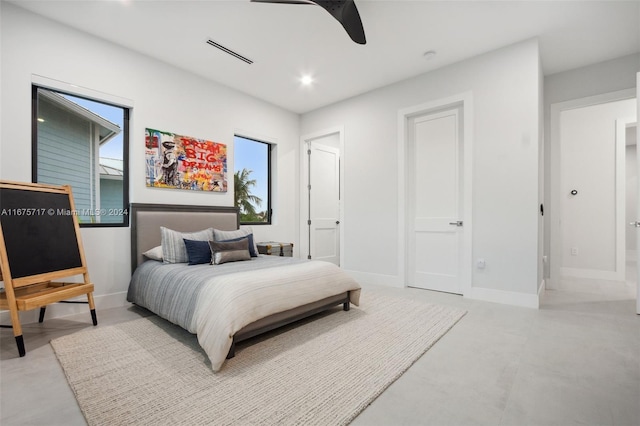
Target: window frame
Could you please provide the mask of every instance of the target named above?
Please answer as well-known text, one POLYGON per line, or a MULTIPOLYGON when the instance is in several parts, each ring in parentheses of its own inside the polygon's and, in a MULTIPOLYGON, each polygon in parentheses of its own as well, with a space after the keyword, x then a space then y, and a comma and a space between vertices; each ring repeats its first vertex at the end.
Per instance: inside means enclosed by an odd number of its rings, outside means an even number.
MULTIPOLYGON (((257 226, 272 225, 273 216, 272 201, 272 174, 273 170, 272 163, 272 153, 274 150, 276 145, 273 143, 237 133, 234 136, 234 168, 233 172, 234 176, 234 185, 235 183, 235 174, 238 170, 236 169, 237 159, 235 148, 235 138, 239 138, 253 142, 266 145, 267 149, 267 160, 266 158, 267 166, 267 199, 265 211, 266 211, 267 215, 266 221, 262 222, 248 222, 242 221, 239 214, 240 225, 257 226)), ((234 193, 235 191, 235 184, 234 186, 234 193)))
POLYGON ((91 97, 86 95, 35 83, 32 83, 31 98, 32 103, 31 132, 32 136, 31 175, 31 179, 33 183, 38 183, 38 94, 40 89, 54 92, 63 95, 67 95, 119 108, 123 110, 122 145, 123 170, 122 191, 122 208, 124 213, 121 222, 110 222, 100 223, 80 222, 78 223, 81 228, 104 228, 125 227, 129 227, 129 210, 130 206, 129 193, 129 157, 130 125, 131 107, 117 104, 110 102, 99 97, 91 97))

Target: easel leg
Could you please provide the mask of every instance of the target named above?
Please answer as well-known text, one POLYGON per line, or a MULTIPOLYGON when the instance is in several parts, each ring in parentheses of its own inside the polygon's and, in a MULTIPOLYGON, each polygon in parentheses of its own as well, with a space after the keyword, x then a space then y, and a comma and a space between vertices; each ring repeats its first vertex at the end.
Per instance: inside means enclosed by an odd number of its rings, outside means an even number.
POLYGON ((87 296, 91 314, 93 325, 95 326, 98 324, 94 301, 92 294, 93 293, 87 293, 87 296))
POLYGON ((46 309, 46 306, 44 306, 40 308, 39 321, 39 323, 43 323, 46 309))
POLYGON ((22 329, 17 309, 12 306, 10 310, 12 325, 13 330, 20 357, 24 357, 26 353, 22 332, 22 329))
POLYGON ((19 336, 15 336, 16 343, 18 348, 19 355, 20 357, 24 357, 26 353, 24 343, 23 336, 21 335, 17 335, 19 336))

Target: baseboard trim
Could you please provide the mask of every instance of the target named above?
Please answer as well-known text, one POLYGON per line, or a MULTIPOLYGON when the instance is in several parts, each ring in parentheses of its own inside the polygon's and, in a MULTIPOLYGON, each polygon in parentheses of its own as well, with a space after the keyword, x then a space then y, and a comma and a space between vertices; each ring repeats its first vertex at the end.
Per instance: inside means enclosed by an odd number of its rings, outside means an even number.
MULTIPOLYGON (((539 309, 540 303, 540 299, 545 289, 545 283, 543 280, 536 294, 529 294, 477 287, 472 287, 469 291, 464 294, 466 298, 490 302, 530 308, 539 309)), ((385 286, 397 288, 406 288, 405 284, 396 276, 363 272, 359 271, 345 270, 346 273, 362 284, 368 284, 385 286)))
MULTIPOLYGON (((91 321, 88 305, 84 304, 77 304, 55 303, 47 306, 45 320, 56 318, 60 318, 73 315, 87 313, 87 321, 91 321)), ((127 306, 130 304, 126 300, 127 291, 103 295, 94 295, 94 299, 98 320, 100 320, 100 310, 127 306)), ((34 309, 29 311, 19 311, 21 325, 22 324, 38 323, 39 309, 34 309)), ((4 311, 0 313, 0 324, 7 325, 11 325, 10 311, 4 311)), ((69 300, 74 300, 83 301, 87 299, 83 296, 69 300)))
POLYGON ((362 284, 367 284, 387 286, 397 288, 403 288, 405 287, 404 283, 400 282, 397 276, 388 275, 371 273, 349 270, 343 270, 348 274, 357 281, 362 284))
POLYGON ((472 287, 469 291, 464 294, 465 298, 503 304, 536 309, 539 309, 540 303, 539 301, 540 293, 534 294, 530 294, 476 287, 472 287))
POLYGON ((573 268, 561 267, 561 276, 564 277, 580 278, 593 279, 605 280, 614 281, 624 281, 625 277, 615 271, 598 270, 577 268, 573 268))

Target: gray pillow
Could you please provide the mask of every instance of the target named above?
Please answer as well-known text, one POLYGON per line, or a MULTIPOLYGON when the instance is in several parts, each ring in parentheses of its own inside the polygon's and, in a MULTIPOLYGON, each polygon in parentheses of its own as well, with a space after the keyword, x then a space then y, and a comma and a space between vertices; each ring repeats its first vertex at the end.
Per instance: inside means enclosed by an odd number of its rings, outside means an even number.
POLYGON ((209 245, 211 250, 211 264, 222 264, 228 262, 237 261, 250 260, 251 258, 248 248, 248 239, 245 238, 241 240, 232 242, 225 242, 209 241, 209 245))
POLYGON ((232 231, 224 231, 216 229, 213 230, 214 236, 215 241, 227 241, 236 240, 243 237, 249 237, 250 243, 249 250, 252 257, 257 257, 258 253, 257 246, 253 237, 253 232, 251 227, 245 227, 240 229, 232 231))
POLYGON ((179 232, 161 226, 161 243, 163 259, 163 263, 186 263, 189 261, 184 239, 199 241, 210 241, 213 237, 213 228, 210 228, 195 232, 179 232))

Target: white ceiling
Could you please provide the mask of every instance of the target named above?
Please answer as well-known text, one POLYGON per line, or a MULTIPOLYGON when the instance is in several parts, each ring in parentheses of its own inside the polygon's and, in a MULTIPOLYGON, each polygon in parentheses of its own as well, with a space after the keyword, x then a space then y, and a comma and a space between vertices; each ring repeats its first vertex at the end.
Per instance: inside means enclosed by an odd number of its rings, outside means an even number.
POLYGON ((253 3, 248 0, 202 0, 198 1, 140 0, 85 1, 71 0, 9 0, 19 6, 81 30, 161 60, 298 113, 303 113, 382 86, 514 43, 534 37, 539 38, 543 70, 546 75, 631 54, 640 51, 640 1, 503 1, 355 0, 363 22, 368 44, 362 46, 352 42, 338 22, 319 6, 253 3), (254 64, 249 65, 205 44, 209 38, 253 60, 254 64), (316 79, 312 87, 302 87, 298 79, 305 73, 311 74, 316 79), (437 50, 437 56, 426 61, 422 55, 429 50, 437 50))

